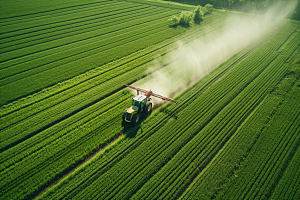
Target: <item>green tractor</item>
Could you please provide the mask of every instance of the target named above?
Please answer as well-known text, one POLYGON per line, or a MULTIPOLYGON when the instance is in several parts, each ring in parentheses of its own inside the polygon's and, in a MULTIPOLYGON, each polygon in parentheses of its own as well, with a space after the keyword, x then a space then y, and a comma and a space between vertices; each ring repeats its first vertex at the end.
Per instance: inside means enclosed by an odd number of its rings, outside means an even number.
POLYGON ((144 95, 141 95, 141 94, 131 99, 133 100, 132 105, 130 108, 126 108, 123 113, 122 117, 123 121, 128 122, 133 122, 131 123, 136 124, 139 122, 141 113, 143 112, 146 114, 148 114, 152 112, 152 104, 148 98, 144 95))
POLYGON ((138 88, 125 84, 122 86, 126 86, 131 88, 137 90, 137 96, 131 99, 133 100, 132 105, 130 108, 126 108, 123 113, 122 116, 123 121, 135 124, 136 124, 140 121, 140 117, 142 112, 146 114, 150 114, 152 111, 152 105, 150 96, 152 96, 165 100, 173 102, 177 104, 179 102, 154 93, 150 90, 151 91, 148 91, 138 88), (143 92, 145 94, 139 94, 139 91, 143 92))

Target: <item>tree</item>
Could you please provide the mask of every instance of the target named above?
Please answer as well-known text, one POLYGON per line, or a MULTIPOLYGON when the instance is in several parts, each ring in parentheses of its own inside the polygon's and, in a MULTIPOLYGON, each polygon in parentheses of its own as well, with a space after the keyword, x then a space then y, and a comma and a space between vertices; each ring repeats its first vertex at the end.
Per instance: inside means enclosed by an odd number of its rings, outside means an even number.
POLYGON ((199 24, 203 17, 203 14, 201 10, 201 6, 197 6, 195 10, 194 11, 194 15, 193 16, 194 22, 199 24))

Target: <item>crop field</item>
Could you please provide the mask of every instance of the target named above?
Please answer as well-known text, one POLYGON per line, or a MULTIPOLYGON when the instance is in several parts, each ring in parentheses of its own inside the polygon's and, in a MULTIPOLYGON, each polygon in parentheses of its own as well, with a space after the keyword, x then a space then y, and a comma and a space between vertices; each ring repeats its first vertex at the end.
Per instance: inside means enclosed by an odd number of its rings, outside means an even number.
MULTIPOLYGON (((47 7, 42 1, 14 2, 6 0, 1 3, 0 56, 0 199, 300 199, 300 193, 300 48, 300 22, 285 19, 271 27, 263 34, 244 45, 222 56, 217 53, 201 74, 189 75, 180 80, 182 69, 186 68, 188 53, 174 56, 174 52, 192 47, 193 52, 210 51, 194 44, 212 40, 226 31, 226 24, 231 16, 239 17, 245 14, 214 9, 211 14, 204 15, 201 22, 187 27, 170 25, 170 18, 184 11, 194 11, 194 6, 159 1, 111 0, 61 1, 53 0, 47 7), (122 123, 121 113, 131 105, 133 94, 122 84, 142 85, 152 80, 158 73, 167 75, 173 86, 168 95, 177 100, 178 104, 167 103, 160 106, 135 126, 122 123)), ((260 20, 261 16, 248 14, 247 16, 260 20)))

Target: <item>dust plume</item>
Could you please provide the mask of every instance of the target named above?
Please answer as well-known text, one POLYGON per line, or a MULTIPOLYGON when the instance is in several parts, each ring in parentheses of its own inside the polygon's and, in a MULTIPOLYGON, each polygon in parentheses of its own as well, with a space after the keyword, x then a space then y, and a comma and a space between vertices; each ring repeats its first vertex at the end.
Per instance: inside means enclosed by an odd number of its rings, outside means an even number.
MULTIPOLYGON (((142 88, 147 90, 151 89, 155 93, 168 97, 173 96, 186 88, 220 64, 255 40, 261 37, 269 31, 272 27, 280 25, 293 11, 298 1, 287 1, 284 3, 280 3, 267 9, 263 15, 245 14, 234 14, 234 13, 227 17, 225 25, 222 29, 214 32, 211 32, 187 44, 178 41, 178 49, 162 57, 160 61, 154 61, 153 66, 149 68, 149 73, 156 69, 159 69, 144 79, 135 83, 134 86, 142 88), (160 67, 167 64, 167 66, 162 68, 160 67)), ((160 103, 163 101, 155 99, 155 103, 160 103)), ((197 26, 201 27, 201 24, 197 26)))

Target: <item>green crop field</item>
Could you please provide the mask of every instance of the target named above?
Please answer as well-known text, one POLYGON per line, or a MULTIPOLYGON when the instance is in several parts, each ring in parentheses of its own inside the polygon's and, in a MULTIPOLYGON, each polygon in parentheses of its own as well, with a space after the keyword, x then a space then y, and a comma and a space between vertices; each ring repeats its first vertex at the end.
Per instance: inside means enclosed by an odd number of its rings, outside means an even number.
MULTIPOLYGON (((0 4, 0 186, 0 199, 300 199, 300 193, 300 30, 300 22, 291 20, 279 20, 275 24, 276 18, 214 9, 212 13, 204 15, 201 23, 192 23, 188 26, 172 25, 170 18, 183 12, 194 12, 195 6, 173 3, 166 1, 110 0, 32 1, 13 1, 3 0, 0 4), (124 83, 139 86, 147 86, 157 77, 165 77, 157 84, 162 88, 168 88, 168 92, 161 95, 168 95, 177 100, 179 104, 169 103, 160 106, 134 126, 122 123, 121 116, 125 108, 130 107, 133 95, 129 89, 122 87, 124 83), (228 23, 233 18, 251 19, 244 28, 246 37, 237 36, 228 23), (264 24, 259 29, 267 28, 256 35, 251 30, 251 22, 275 22, 271 27, 264 24)), ((159 88, 153 83, 153 91, 159 88)))

